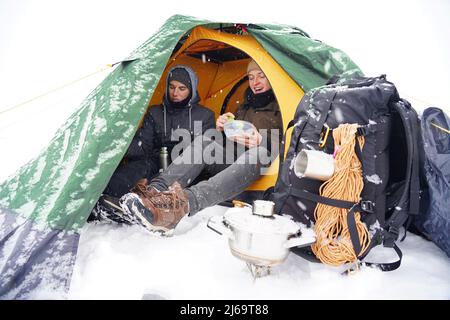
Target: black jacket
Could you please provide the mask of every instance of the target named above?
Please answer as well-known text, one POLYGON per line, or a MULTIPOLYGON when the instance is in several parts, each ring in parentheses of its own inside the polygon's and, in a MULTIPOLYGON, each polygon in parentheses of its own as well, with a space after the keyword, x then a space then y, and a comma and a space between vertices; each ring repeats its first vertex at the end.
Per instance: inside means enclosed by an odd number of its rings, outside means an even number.
POLYGON ((246 94, 245 103, 238 108, 235 115, 237 120, 244 120, 252 123, 259 131, 263 138, 263 144, 268 150, 270 154, 272 145, 271 141, 272 131, 276 130, 278 139, 275 143, 278 143, 278 149, 279 151, 283 132, 283 125, 281 113, 277 100, 272 90, 257 95, 253 94, 250 88, 248 88, 246 94), (267 132, 261 132, 262 128, 267 132))
POLYGON ((142 149, 146 159, 152 159, 153 163, 158 163, 158 171, 159 169, 159 154, 161 147, 167 147, 170 156, 174 146, 189 136, 190 142, 195 137, 201 135, 207 130, 215 127, 215 117, 214 112, 197 103, 191 103, 190 107, 175 108, 164 104, 150 107, 149 111, 146 116, 142 127, 139 133, 139 140, 142 144, 142 149), (178 129, 185 129, 182 131, 175 131, 178 129))
POLYGON ((166 146, 170 155, 173 148, 179 141, 174 141, 171 139, 173 130, 180 129, 186 129, 184 132, 189 135, 190 142, 196 135, 201 135, 208 129, 215 128, 215 116, 214 112, 198 104, 199 100, 197 89, 198 80, 193 70, 187 66, 183 66, 189 74, 191 78, 192 92, 191 98, 185 106, 177 107, 173 107, 168 98, 168 84, 166 78, 166 92, 164 96, 164 100, 161 105, 151 106, 146 114, 142 125, 136 133, 122 161, 114 173, 104 193, 117 197, 120 197, 134 187, 139 179, 144 178, 150 179, 158 173, 160 168, 159 157, 159 153, 162 146, 166 146))

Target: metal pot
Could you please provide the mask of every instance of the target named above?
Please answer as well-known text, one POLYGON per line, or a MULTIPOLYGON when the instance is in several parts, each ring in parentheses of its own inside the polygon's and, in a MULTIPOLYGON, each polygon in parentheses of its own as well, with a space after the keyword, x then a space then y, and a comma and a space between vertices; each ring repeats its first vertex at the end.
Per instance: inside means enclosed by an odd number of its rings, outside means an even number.
POLYGON ((311 236, 301 236, 300 228, 295 222, 288 218, 274 214, 270 216, 266 216, 254 214, 252 208, 246 207, 236 207, 228 209, 223 216, 214 216, 209 219, 207 226, 214 231, 228 238, 228 241, 231 252, 235 257, 257 266, 265 266, 270 267, 282 263, 287 257, 292 247, 307 246, 315 242, 315 237, 311 236))

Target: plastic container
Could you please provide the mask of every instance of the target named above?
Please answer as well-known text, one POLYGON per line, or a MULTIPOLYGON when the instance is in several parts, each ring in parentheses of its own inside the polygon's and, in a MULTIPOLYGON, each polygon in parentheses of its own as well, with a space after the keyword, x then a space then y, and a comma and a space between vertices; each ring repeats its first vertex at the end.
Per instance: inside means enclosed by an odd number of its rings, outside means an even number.
POLYGON ((249 122, 241 120, 231 120, 227 122, 226 122, 224 126, 224 131, 226 136, 229 137, 237 136, 242 134, 243 133, 252 133, 253 131, 253 125, 249 122))

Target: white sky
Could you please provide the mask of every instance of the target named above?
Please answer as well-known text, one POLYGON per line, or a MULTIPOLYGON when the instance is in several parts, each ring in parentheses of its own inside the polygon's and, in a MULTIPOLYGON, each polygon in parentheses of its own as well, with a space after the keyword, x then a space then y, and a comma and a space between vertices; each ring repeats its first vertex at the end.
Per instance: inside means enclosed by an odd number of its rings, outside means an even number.
POLYGON ((140 0, 0 0, 0 152, 15 157, 3 157, 0 169, 0 182, 45 147, 56 131, 104 77, 108 71, 100 73, 75 85, 11 111, 2 113, 6 109, 100 69, 109 63, 117 61, 125 57, 146 40, 173 14, 183 14, 221 22, 281 23, 294 25, 304 30, 314 38, 345 51, 369 77, 387 73, 388 79, 396 84, 401 96, 408 99, 419 112, 425 107, 434 106, 450 111, 450 19, 450 0, 378 0, 374 2, 350 0, 333 1, 329 0, 257 1, 228 0, 224 2, 189 0, 154 1, 140 0))
POLYGON ((361 68, 368 76, 387 74, 388 79, 396 84, 401 96, 408 99, 419 112, 425 107, 434 106, 450 111, 450 19, 450 0, 423 0, 395 1, 391 0, 365 1, 348 0, 334 1, 317 0, 273 1, 262 0, 256 1, 228 0, 224 2, 192 0, 151 1, 137 0, 0 0, 0 150, 8 155, 15 154, 14 158, 3 158, 0 168, 0 180, 13 173, 19 166, 38 154, 41 149, 45 147, 56 131, 104 77, 108 72, 100 73, 75 85, 9 112, 2 111, 100 69, 109 63, 117 61, 125 57, 146 40, 173 14, 182 14, 223 22, 281 23, 294 25, 308 32, 310 36, 345 51, 361 68), (25 128, 27 132, 40 134, 22 134, 25 128))
POLYGON ((0 0, 0 88, 0 110, 20 102, 98 69, 106 64, 123 58, 148 38, 173 14, 184 14, 224 22, 275 22, 295 25, 308 32, 311 36, 343 50, 369 75, 387 74, 389 79, 397 85, 401 95, 420 99, 439 107, 450 109, 450 58, 450 0, 403 1, 381 0, 371 2, 350 0, 334 1, 315 0, 311 1, 253 1, 229 0, 222 2, 190 0, 152 1, 128 0, 67 0, 63 1, 51 0, 0 0))

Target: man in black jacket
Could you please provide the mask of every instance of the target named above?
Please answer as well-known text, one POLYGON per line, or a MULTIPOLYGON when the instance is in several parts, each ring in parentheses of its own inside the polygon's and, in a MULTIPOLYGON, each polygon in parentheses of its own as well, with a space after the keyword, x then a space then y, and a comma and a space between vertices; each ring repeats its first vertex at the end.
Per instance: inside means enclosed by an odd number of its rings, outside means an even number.
POLYGON ((123 210, 123 216, 132 219, 150 231, 170 235, 183 216, 188 215, 193 215, 203 209, 239 195, 244 190, 261 176, 264 167, 268 165, 278 155, 280 136, 283 129, 280 109, 268 78, 256 62, 252 60, 248 65, 247 70, 249 85, 245 103, 237 110, 236 114, 226 113, 217 118, 216 127, 218 135, 212 139, 207 135, 197 138, 184 150, 183 155, 175 159, 171 165, 163 172, 151 180, 149 184, 140 183, 131 192, 120 198, 120 205, 123 210), (251 127, 248 131, 227 137, 228 141, 234 141, 237 153, 232 152, 236 157, 227 157, 228 148, 219 138, 230 118, 246 121, 251 127), (206 170, 210 175, 209 179, 196 182, 197 177, 206 170), (194 155, 202 155, 197 160, 194 155))
POLYGON ((165 92, 162 104, 150 107, 144 119, 142 127, 138 130, 129 147, 122 161, 112 176, 100 199, 94 208, 89 220, 102 219, 124 222, 116 215, 111 213, 111 209, 106 201, 110 196, 118 198, 125 194, 143 178, 149 180, 162 169, 159 156, 161 148, 167 148, 170 164, 172 149, 179 143, 180 138, 189 140, 181 142, 189 144, 197 136, 201 135, 208 129, 215 128, 215 116, 213 111, 204 107, 198 103, 200 99, 197 91, 198 79, 194 71, 189 66, 177 65, 170 69, 167 75, 165 92))

